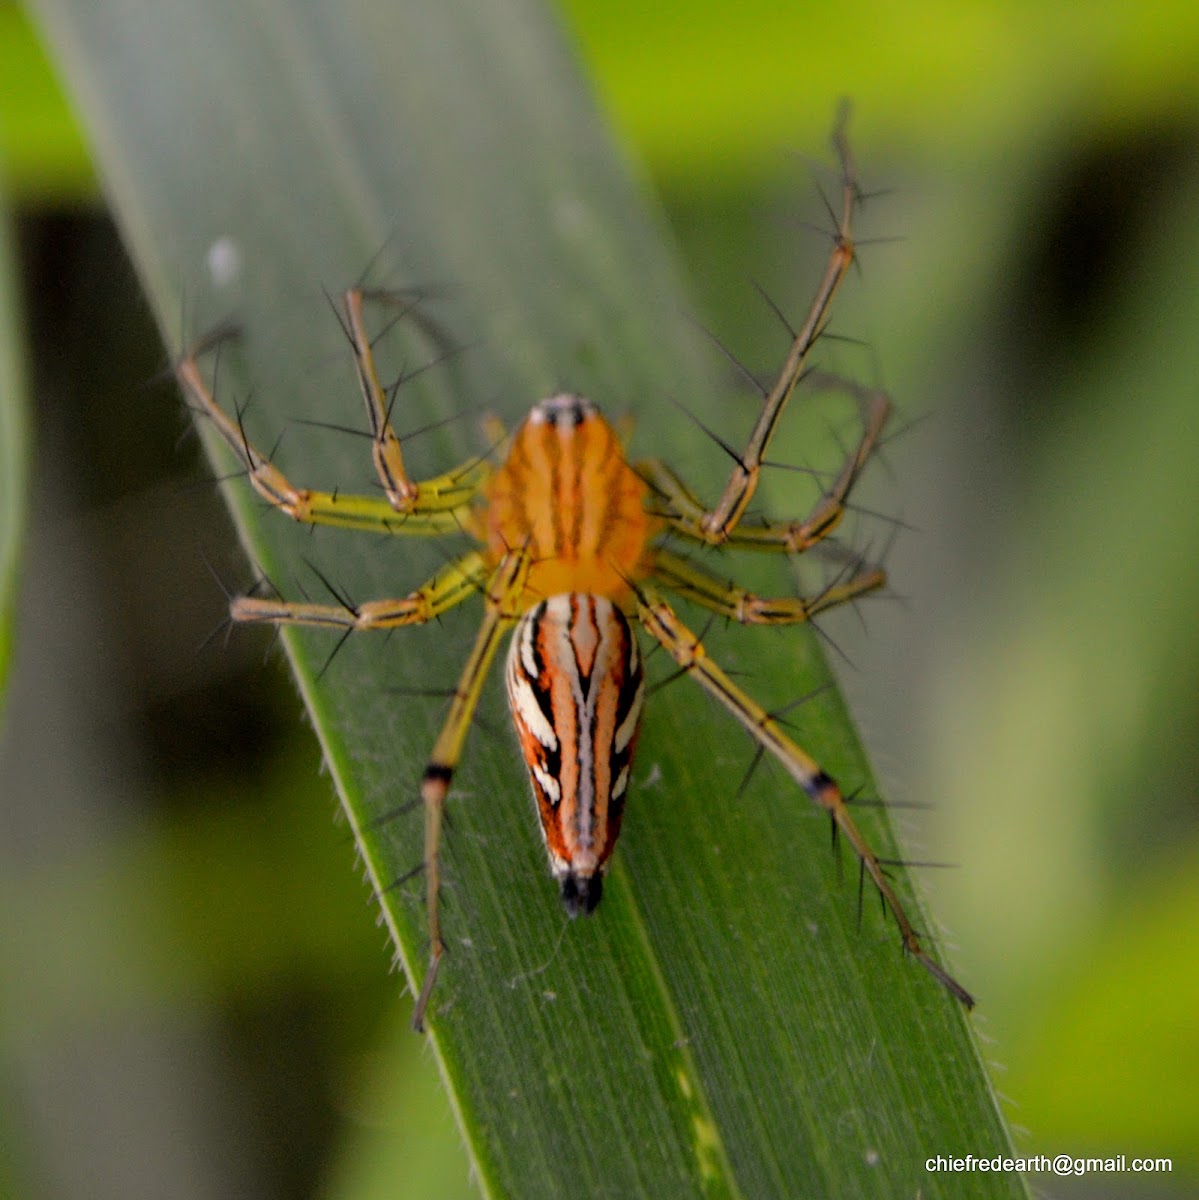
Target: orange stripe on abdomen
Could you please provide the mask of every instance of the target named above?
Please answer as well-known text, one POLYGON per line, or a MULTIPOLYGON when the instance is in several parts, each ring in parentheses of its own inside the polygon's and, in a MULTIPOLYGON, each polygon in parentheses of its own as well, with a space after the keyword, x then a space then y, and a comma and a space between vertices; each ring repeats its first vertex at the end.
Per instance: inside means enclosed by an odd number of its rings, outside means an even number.
POLYGON ((563 885, 563 895, 576 910, 589 911, 599 894, 598 878, 614 848, 619 829, 643 694, 641 656, 628 621, 610 600, 582 592, 555 595, 532 608, 517 625, 508 658, 507 679, 511 711, 529 770, 552 871, 563 885))

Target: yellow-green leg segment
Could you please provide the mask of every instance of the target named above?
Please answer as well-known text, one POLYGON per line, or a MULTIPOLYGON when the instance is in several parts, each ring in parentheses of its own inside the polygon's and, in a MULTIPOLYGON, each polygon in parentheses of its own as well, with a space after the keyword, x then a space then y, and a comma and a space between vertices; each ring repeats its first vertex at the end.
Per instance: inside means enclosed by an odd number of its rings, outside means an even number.
POLYGON ((898 925, 904 949, 930 972, 949 992, 970 1009, 974 999, 922 946, 921 940, 883 870, 883 866, 851 816, 846 801, 834 780, 785 733, 767 711, 737 686, 720 667, 709 658, 699 638, 679 620, 669 605, 649 587, 638 588, 637 615, 648 632, 663 646, 681 668, 691 675, 705 691, 717 699, 766 751, 772 754, 815 804, 829 812, 839 831, 849 842, 898 925))

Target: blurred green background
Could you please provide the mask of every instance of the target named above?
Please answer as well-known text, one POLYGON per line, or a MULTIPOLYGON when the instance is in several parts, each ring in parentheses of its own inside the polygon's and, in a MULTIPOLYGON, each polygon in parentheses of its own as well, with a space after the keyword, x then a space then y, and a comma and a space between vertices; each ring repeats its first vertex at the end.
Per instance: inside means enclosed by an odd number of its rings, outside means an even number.
MULTIPOLYGON (((934 805, 898 823, 911 854, 960 864, 926 878, 961 978, 981 997, 977 1020, 1020 1152, 1173 1157, 1171 1177, 1052 1180, 1052 1195, 1188 1196, 1199 1177, 1199 826, 1194 799, 1199 641, 1192 615, 1199 556, 1199 17, 1190 5, 741 5, 566 2, 563 16, 619 134, 674 231, 701 319, 755 368, 773 362, 777 333, 750 280, 792 311, 809 292, 820 241, 793 218, 813 211, 807 154, 822 158, 837 97, 854 97, 854 145, 870 201, 861 281, 836 331, 864 340, 836 365, 891 389, 913 429, 888 447, 887 510, 908 525, 889 552, 896 602, 870 605, 861 637, 846 624, 844 683, 889 797, 934 805)), ((209 487, 169 386, 146 386, 166 359, 97 192, 84 149, 21 9, 0 2, 0 170, 13 214, 37 430, 13 662, 0 753, 0 1196, 456 1197, 472 1195, 468 1169, 430 1059, 405 1028, 405 1003, 293 692, 257 638, 200 646, 224 607, 204 560, 229 579, 245 575, 219 500, 209 487)))

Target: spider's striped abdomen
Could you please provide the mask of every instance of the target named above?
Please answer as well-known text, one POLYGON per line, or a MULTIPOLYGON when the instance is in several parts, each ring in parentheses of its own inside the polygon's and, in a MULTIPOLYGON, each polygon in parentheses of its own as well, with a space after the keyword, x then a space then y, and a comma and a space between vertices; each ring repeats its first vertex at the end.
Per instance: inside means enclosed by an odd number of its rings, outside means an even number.
POLYGON ((642 662, 632 630, 617 606, 604 597, 583 593, 565 593, 544 599, 521 618, 512 637, 506 672, 511 710, 530 776, 552 872, 560 884, 563 901, 571 915, 591 912, 599 902, 604 868, 618 836, 644 692, 642 662))
POLYGON ((659 525, 643 506, 648 487, 629 465, 615 430, 590 401, 575 395, 559 395, 538 403, 515 434, 506 460, 485 485, 484 539, 496 562, 513 547, 527 547, 532 562, 521 607, 530 607, 546 597, 573 592, 604 596, 628 609, 630 593, 628 581, 643 575, 647 542, 659 525))

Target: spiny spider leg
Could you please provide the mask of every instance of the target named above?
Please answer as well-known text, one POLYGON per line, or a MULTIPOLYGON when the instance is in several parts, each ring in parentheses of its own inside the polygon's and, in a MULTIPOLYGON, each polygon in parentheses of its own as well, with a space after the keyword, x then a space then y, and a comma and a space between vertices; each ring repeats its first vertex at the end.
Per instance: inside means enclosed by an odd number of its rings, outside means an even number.
POLYGON ((845 104, 840 112, 833 136, 833 143, 839 160, 841 177, 841 207, 833 237, 833 246, 822 278, 805 319, 796 332, 781 370, 767 396, 757 422, 743 451, 731 471, 725 487, 715 507, 688 521, 685 532, 703 542, 715 545, 727 543, 738 525, 758 486, 763 458, 786 405, 803 373, 808 354, 823 328, 832 299, 854 259, 853 218, 860 194, 855 170, 846 135, 849 108, 845 104))
POLYGON ((414 481, 409 478, 403 463, 400 438, 395 434, 390 417, 391 400, 379 380, 372 342, 365 325, 364 306, 368 295, 359 287, 347 291, 344 296, 346 328, 354 354, 357 375, 371 427, 373 459, 377 473, 390 506, 396 513, 425 512, 459 509, 471 501, 488 472, 484 459, 471 460, 452 471, 423 481, 414 481))
POLYGON ((247 436, 239 414, 229 415, 219 406, 199 366, 198 353, 207 347, 204 343, 184 354, 175 366, 175 375, 191 407, 209 419, 245 468, 253 489, 272 506, 298 522, 354 528, 380 533, 428 536, 459 532, 467 516, 469 504, 489 473, 487 465, 474 458, 438 480, 455 479, 458 490, 454 504, 447 503, 447 492, 433 488, 428 504, 421 495, 401 514, 384 498, 314 490, 295 486, 247 436))
POLYGON ((881 568, 864 564, 848 578, 837 579, 813 597, 760 597, 731 582, 717 578, 691 560, 663 549, 654 552, 651 574, 654 580, 671 591, 719 614, 743 624, 786 625, 806 621, 831 608, 850 601, 884 586, 887 578, 881 568))
MULTIPOLYGON (((420 1032, 444 951, 439 912, 440 869, 439 864, 440 833, 445 799, 491 665, 502 640, 519 615, 519 603, 531 562, 524 549, 507 554, 485 583, 485 605, 482 624, 451 700, 450 708, 422 776, 420 791, 425 813, 424 869, 430 954, 428 968, 414 1010, 413 1027, 420 1032)), ((480 574, 485 565, 481 551, 471 551, 449 564, 423 587, 404 599, 366 602, 360 606, 295 603, 247 597, 232 601, 232 619, 241 621, 338 627, 350 630, 380 629, 427 622, 484 586, 480 574)))
POLYGON ((459 604, 485 585, 487 566, 481 551, 472 550, 451 561, 421 587, 402 598, 373 600, 354 605, 348 601, 334 605, 291 601, 262 597, 236 597, 230 602, 231 618, 237 622, 316 626, 362 631, 384 629, 427 623, 459 604))
POLYGON ((765 709, 743 691, 708 656, 699 638, 678 619, 669 605, 649 587, 642 585, 637 590, 637 614, 644 627, 695 680, 724 706, 761 746, 774 756, 814 803, 828 811, 839 831, 851 845, 899 927, 903 948, 968 1008, 973 1007, 974 999, 924 948, 881 863, 850 814, 848 804, 834 780, 787 735, 765 709))
POLYGON ((425 1014, 435 983, 444 948, 439 915, 439 844, 444 803, 488 672, 502 639, 518 618, 520 599, 529 573, 530 559, 524 548, 506 554, 488 580, 482 624, 450 705, 450 709, 424 771, 421 783, 421 795, 425 811, 425 843, 424 856, 429 942, 429 962, 412 1018, 413 1029, 423 1031, 425 1014))
MULTIPOLYGON (((863 407, 865 416, 862 436, 831 485, 804 519, 794 522, 737 523, 726 531, 723 542, 727 547, 793 553, 802 553, 832 533, 843 517, 847 500, 863 469, 874 451, 891 412, 890 400, 885 392, 867 388, 836 376, 816 372, 810 377, 822 387, 839 389, 853 395, 863 407)), ((658 497, 660 509, 674 530, 693 541, 709 544, 712 540, 702 532, 706 515, 701 503, 673 471, 657 459, 638 462, 636 469, 658 497)))

